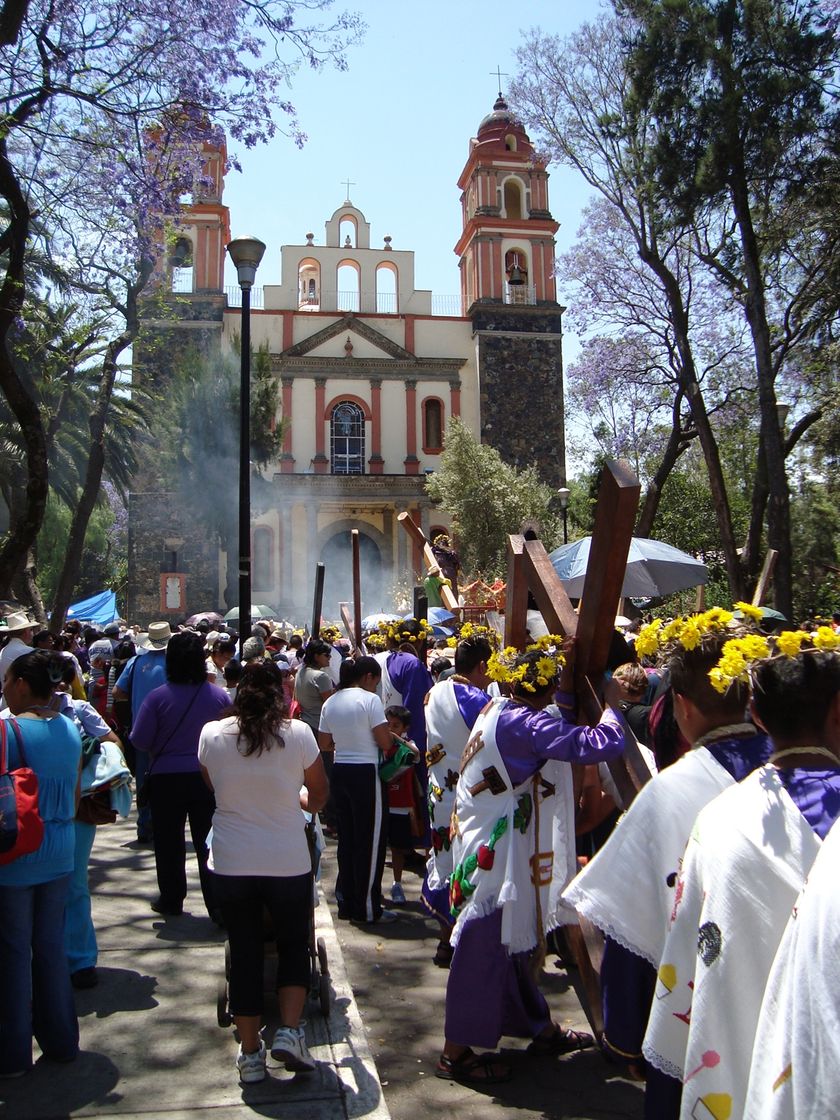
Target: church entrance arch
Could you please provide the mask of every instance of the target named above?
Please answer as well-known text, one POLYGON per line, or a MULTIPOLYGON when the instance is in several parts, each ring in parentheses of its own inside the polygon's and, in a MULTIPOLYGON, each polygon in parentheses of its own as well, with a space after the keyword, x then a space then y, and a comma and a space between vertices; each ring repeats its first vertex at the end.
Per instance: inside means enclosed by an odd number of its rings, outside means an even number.
MULTIPOLYGON (((322 545, 320 559, 325 565, 323 617, 331 621, 339 619, 339 602, 352 603, 353 596, 352 575, 352 546, 350 529, 342 529, 332 534, 322 545)), ((363 614, 375 613, 382 609, 391 609, 384 605, 383 566, 380 545, 359 526, 359 541, 362 602, 363 614)))

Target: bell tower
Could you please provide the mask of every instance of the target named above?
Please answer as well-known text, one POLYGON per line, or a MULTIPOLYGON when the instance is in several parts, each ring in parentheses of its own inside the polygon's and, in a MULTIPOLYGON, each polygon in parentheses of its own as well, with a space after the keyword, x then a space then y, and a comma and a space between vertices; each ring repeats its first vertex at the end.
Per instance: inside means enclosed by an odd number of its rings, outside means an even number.
POLYGON ((562 310, 557 302, 554 274, 554 236, 559 227, 548 209, 548 174, 545 165, 536 155, 527 133, 500 93, 491 112, 480 123, 476 137, 471 140, 467 160, 460 179, 463 231, 454 249, 460 259, 462 301, 478 344, 482 441, 495 446, 505 460, 521 468, 536 463, 544 480, 554 486, 566 483, 562 363, 562 310))

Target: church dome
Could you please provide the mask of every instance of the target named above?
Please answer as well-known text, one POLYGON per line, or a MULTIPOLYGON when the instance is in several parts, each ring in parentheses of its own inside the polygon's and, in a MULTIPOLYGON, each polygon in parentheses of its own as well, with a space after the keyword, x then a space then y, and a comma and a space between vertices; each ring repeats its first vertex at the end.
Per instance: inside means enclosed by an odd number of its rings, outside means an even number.
POLYGON ((504 149, 529 153, 533 151, 530 140, 524 127, 515 114, 508 106, 501 93, 493 105, 493 111, 484 117, 479 126, 477 134, 478 145, 497 145, 504 149))

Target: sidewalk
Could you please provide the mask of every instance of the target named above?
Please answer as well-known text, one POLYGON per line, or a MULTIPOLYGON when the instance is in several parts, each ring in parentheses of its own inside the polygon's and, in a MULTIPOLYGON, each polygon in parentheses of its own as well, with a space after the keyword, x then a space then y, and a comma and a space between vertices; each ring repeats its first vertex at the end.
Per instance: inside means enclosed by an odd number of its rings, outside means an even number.
POLYGON ((164 920, 148 908, 156 893, 153 852, 136 846, 134 819, 99 828, 91 862, 91 885, 99 947, 99 986, 76 994, 83 1053, 69 1066, 39 1061, 32 1072, 20 1080, 0 1081, 0 1119, 7 1120, 63 1120, 70 1117, 164 1117, 168 1120, 241 1120, 253 1114, 268 1118, 292 1116, 296 1120, 390 1120, 327 906, 322 901, 316 912, 317 935, 325 939, 334 996, 331 1017, 326 1023, 316 1005, 307 1004, 307 1041, 320 1066, 312 1075, 293 1075, 269 1061, 269 1077, 261 1084, 241 1086, 234 1065, 237 1048, 232 1029, 221 1030, 216 1023, 216 990, 224 971, 223 936, 204 914, 193 859, 185 915, 164 920))
MULTIPOLYGON (((420 877, 406 872, 403 884, 408 901, 396 923, 367 928, 336 920, 332 892, 335 870, 334 845, 330 845, 324 865, 323 887, 330 903, 347 971, 381 1079, 385 1099, 394 1120, 423 1120, 456 1116, 461 1120, 620 1120, 641 1120, 643 1113, 643 1086, 624 1077, 620 1066, 609 1065, 596 1049, 552 1059, 526 1056, 524 1040, 502 1039, 501 1050, 514 1071, 513 1081, 501 1085, 472 1088, 435 1078, 435 1066, 443 1040, 445 990, 448 973, 431 963, 438 937, 437 925, 420 903, 420 877)), ((567 1027, 588 1030, 585 1016, 564 971, 555 967, 554 958, 549 955, 541 985, 556 1021, 567 1027)), ((392 878, 388 866, 382 881, 386 905, 392 878)))

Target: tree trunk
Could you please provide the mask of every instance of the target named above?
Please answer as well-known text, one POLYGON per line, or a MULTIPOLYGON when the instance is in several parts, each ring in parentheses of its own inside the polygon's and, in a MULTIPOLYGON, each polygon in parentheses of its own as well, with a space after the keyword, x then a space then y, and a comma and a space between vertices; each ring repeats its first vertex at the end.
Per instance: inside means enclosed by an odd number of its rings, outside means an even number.
POLYGON ((704 456, 727 576, 729 591, 734 601, 742 598, 743 590, 741 568, 734 536, 731 513, 719 452, 706 409, 701 387, 697 378, 689 335, 688 319, 678 281, 657 252, 647 244, 640 247, 640 257, 661 280, 667 298, 674 335, 680 359, 680 388, 688 402, 692 418, 704 456))
POLYGON ((103 359, 102 374, 98 396, 89 422, 90 442, 86 471, 78 501, 72 517, 64 561, 57 586, 50 621, 50 629, 55 632, 62 627, 79 577, 85 538, 90 518, 98 500, 105 463, 105 440, 109 410, 118 369, 118 358, 137 336, 139 325, 137 298, 145 285, 151 270, 148 265, 144 265, 136 282, 129 284, 125 310, 126 324, 124 331, 108 345, 103 359))
MULTIPOLYGON (((763 447, 760 439, 759 444, 757 466, 752 498, 750 522, 748 534, 742 554, 746 579, 749 587, 758 578, 762 560, 761 541, 769 491, 763 447)), ((823 415, 823 408, 819 407, 809 412, 796 423, 784 443, 784 455, 786 461, 802 437, 823 415)))
POLYGON ((16 575, 22 570, 42 524, 47 502, 49 478, 46 436, 38 402, 18 375, 11 356, 8 339, 15 320, 20 315, 24 299, 25 253, 30 223, 30 212, 7 153, 6 139, 0 141, 0 195, 8 204, 10 215, 3 236, 3 248, 7 256, 5 276, 0 293, 0 387, 19 426, 25 451, 26 481, 18 514, 11 519, 8 533, 0 549, 0 598, 9 598, 16 575))
MULTIPOLYGON (((740 236, 747 290, 745 313, 752 337, 759 397, 760 419, 760 445, 763 449, 764 477, 767 490, 767 545, 778 552, 774 574, 774 605, 788 619, 792 619, 792 552, 790 522, 789 492, 785 463, 784 442, 778 413, 769 325, 767 319, 760 251, 752 222, 747 181, 738 137, 733 135, 730 144, 733 165, 730 184, 730 192, 740 236)), ((761 471, 757 471, 756 486, 760 485, 761 471)))
POLYGON ((667 445, 657 470, 648 485, 635 531, 637 537, 648 538, 650 537, 665 483, 681 455, 687 450, 690 441, 696 433, 686 433, 681 424, 680 415, 680 407, 683 397, 682 391, 678 391, 672 408, 673 422, 667 445))

